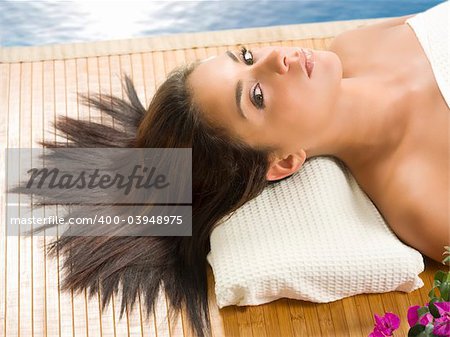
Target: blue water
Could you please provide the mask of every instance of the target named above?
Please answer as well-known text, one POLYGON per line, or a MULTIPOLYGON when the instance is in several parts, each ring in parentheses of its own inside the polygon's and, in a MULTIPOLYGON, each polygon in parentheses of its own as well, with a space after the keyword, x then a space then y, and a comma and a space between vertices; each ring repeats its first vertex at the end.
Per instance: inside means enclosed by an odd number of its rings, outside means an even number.
POLYGON ((357 19, 400 16, 420 12, 432 7, 444 0, 333 0, 276 1, 272 0, 249 1, 113 1, 10 1, 0 0, 0 46, 23 46, 119 39, 165 34, 266 26, 357 19))

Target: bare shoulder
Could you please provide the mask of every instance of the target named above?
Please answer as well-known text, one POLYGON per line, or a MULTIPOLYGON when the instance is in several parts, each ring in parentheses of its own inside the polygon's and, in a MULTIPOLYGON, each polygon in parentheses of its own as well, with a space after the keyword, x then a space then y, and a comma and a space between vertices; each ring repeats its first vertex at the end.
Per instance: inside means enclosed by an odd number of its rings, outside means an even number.
POLYGON ((405 16, 389 18, 376 23, 365 26, 362 28, 369 29, 391 28, 395 26, 404 24, 406 20, 416 15, 417 14, 412 14, 408 15, 405 15, 405 16))
POLYGON ((450 244, 449 229, 450 219, 448 209, 449 181, 447 172, 431 161, 425 161, 413 156, 406 161, 396 166, 396 171, 392 172, 389 186, 385 189, 389 196, 384 198, 384 208, 389 219, 389 223, 396 234, 400 239, 433 259, 437 260, 442 252, 444 246, 450 244))
POLYGON ((407 19, 417 14, 414 14, 404 16, 391 18, 383 20, 379 22, 358 27, 354 29, 348 30, 337 35, 332 41, 330 45, 329 50, 337 53, 341 52, 345 49, 351 48, 354 43, 362 40, 360 39, 365 39, 372 34, 378 33, 382 30, 391 28, 400 25, 404 24, 407 19))

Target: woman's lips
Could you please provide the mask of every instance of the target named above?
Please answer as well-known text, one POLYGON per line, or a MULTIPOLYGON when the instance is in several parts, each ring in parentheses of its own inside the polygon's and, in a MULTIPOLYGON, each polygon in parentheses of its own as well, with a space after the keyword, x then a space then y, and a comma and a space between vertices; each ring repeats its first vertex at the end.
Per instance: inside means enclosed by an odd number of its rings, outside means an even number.
POLYGON ((305 48, 307 49, 301 48, 302 51, 305 56, 305 69, 306 67, 308 77, 310 78, 314 68, 314 55, 311 49, 305 48))

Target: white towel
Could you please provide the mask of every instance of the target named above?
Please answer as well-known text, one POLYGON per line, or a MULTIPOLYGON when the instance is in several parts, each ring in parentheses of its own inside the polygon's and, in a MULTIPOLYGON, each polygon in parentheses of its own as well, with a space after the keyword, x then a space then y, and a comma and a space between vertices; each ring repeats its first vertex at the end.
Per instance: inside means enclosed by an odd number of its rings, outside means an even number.
POLYGON ((228 220, 214 229, 211 236, 211 249, 208 260, 214 272, 216 297, 219 308, 229 305, 255 305, 269 302, 284 297, 316 302, 327 302, 362 293, 376 293, 394 291, 410 292, 424 285, 418 274, 424 270, 423 258, 418 251, 404 244, 396 237, 374 205, 344 165, 332 157, 316 157, 307 161, 299 172, 289 179, 265 189, 261 195, 244 205, 228 220))
POLYGON ((442 95, 450 109, 450 77, 449 38, 450 12, 450 4, 448 0, 442 3, 412 17, 406 20, 415 33, 431 65, 437 83, 442 95))

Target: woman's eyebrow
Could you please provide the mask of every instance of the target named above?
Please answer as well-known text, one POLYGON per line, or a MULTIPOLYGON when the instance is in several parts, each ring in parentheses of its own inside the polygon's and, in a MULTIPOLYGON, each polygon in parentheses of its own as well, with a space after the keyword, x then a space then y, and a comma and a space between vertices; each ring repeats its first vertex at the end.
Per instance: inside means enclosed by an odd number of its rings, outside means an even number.
POLYGON ((241 105, 241 101, 243 88, 242 81, 240 80, 238 80, 236 87, 235 94, 236 104, 238 111, 243 118, 247 119, 247 117, 243 111, 241 105))
MULTIPOLYGON (((235 97, 237 109, 239 113, 243 118, 247 119, 247 117, 243 111, 241 106, 241 102, 243 87, 242 81, 238 80, 235 91, 235 97)), ((226 53, 233 61, 238 63, 240 62, 236 55, 230 51, 226 51, 226 53)))
POLYGON ((227 49, 226 53, 233 61, 239 63, 239 59, 237 58, 235 54, 228 50, 227 49))

